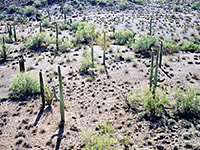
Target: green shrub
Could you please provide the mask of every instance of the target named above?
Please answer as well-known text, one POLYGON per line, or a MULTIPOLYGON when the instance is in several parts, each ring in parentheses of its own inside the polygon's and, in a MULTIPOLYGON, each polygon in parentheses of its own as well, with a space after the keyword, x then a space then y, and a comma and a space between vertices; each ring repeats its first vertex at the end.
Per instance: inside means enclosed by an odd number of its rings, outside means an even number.
POLYGON ((181 11, 181 6, 179 5, 175 5, 173 8, 174 11, 181 11))
MULTIPOLYGON (((89 70, 92 66, 92 59, 90 54, 88 50, 83 50, 83 51, 82 59, 79 65, 79 68, 80 72, 85 73, 89 73, 89 70)), ((97 63, 95 62, 94 61, 95 65, 95 67, 97 63)))
POLYGON ((99 0, 99 5, 102 6, 113 6, 115 1, 116 0, 99 0))
POLYGON ((29 73, 25 72, 27 73, 19 73, 16 75, 12 77, 11 84, 9 89, 11 98, 22 100, 24 100, 29 96, 33 96, 35 94, 39 93, 40 89, 39 86, 39 82, 38 78, 35 78, 33 74, 29 73))
POLYGON ((36 0, 33 5, 34 5, 34 7, 38 8, 42 6, 45 6, 46 4, 46 0, 36 0))
POLYGON ((190 88, 189 89, 185 91, 186 92, 179 90, 181 89, 176 89, 173 96, 175 103, 175 107, 178 112, 178 114, 184 117, 196 117, 200 116, 200 96, 198 95, 197 94, 194 90, 195 89, 190 88))
POLYGON ((136 51, 140 51, 142 54, 146 54, 150 55, 150 47, 155 46, 157 40, 154 36, 146 35, 148 34, 143 34, 143 35, 136 39, 135 43, 132 45, 132 49, 133 47, 136 51))
POLYGON ((26 6, 24 11, 24 15, 27 17, 29 17, 35 14, 36 9, 34 8, 36 7, 30 6, 26 6))
POLYGON ((200 10, 200 1, 196 1, 198 2, 194 2, 191 7, 192 7, 192 9, 196 10, 200 10))
POLYGON ((0 15, 0 20, 4 19, 5 17, 5 16, 2 12, 0 15))
POLYGON ((142 4, 143 0, 132 0, 133 3, 138 4, 142 4))
POLYGON ((73 7, 69 4, 67 4, 64 6, 64 10, 67 14, 67 12, 71 12, 73 7))
POLYGON ((11 14, 11 13, 15 13, 16 11, 16 5, 10 5, 7 10, 7 12, 11 14))
POLYGON ((8 56, 10 52, 10 45, 4 44, 6 45, 3 44, 1 45, 0 46, 0 63, 3 62, 5 62, 8 57, 8 56))
POLYGON ((178 48, 182 51, 188 51, 195 52, 196 50, 200 50, 200 46, 196 44, 193 42, 185 41, 180 42, 178 44, 178 48))
POLYGON ((42 26, 45 27, 49 27, 50 25, 49 20, 48 19, 44 19, 42 22, 42 26))
POLYGON ((115 32, 114 36, 117 42, 117 43, 122 45, 123 44, 129 44, 129 45, 134 42, 134 37, 136 33, 131 30, 125 29, 127 30, 122 31, 120 30, 116 32, 115 32))
POLYGON ((69 52, 71 48, 72 49, 74 46, 74 44, 68 39, 67 39, 63 41, 60 46, 59 49, 61 52, 69 52))
POLYGON ((84 140, 86 144, 83 148, 85 150, 113 150, 117 149, 113 146, 117 143, 117 139, 113 138, 111 134, 112 134, 113 130, 112 124, 110 122, 106 122, 106 123, 99 124, 99 126, 97 128, 98 131, 94 132, 92 132, 86 129, 83 129, 80 134, 81 136, 84 140))
POLYGON ((127 1, 128 0, 122 0, 119 5, 119 9, 122 10, 123 10, 127 9, 129 5, 127 1))
POLYGON ((29 43, 28 42, 28 46, 30 49, 37 50, 42 47, 45 42, 45 33, 36 33, 31 39, 29 43))
MULTIPOLYGON (((91 39, 91 34, 93 27, 94 29, 94 24, 89 24, 89 25, 85 22, 79 22, 78 27, 76 33, 76 38, 75 36, 77 44, 85 43, 86 44, 90 43, 91 39)), ((96 38, 98 33, 96 32, 98 31, 94 32, 94 39, 96 38)))
POLYGON ((155 96, 151 91, 150 92, 148 88, 146 91, 145 90, 142 96, 143 101, 144 99, 144 108, 146 112, 151 116, 149 117, 161 116, 163 114, 164 110, 165 103, 166 105, 168 101, 168 99, 166 97, 166 93, 164 92, 156 91, 155 96))
POLYGON ((177 42, 166 40, 164 40, 163 43, 163 54, 171 54, 175 52, 178 52, 178 47, 176 43, 177 42))

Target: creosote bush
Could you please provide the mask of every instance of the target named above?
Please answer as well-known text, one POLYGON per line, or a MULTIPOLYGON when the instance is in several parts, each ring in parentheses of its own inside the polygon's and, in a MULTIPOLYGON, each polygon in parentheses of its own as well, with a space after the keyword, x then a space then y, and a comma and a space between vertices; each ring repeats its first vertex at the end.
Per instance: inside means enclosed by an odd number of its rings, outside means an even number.
POLYGON ((127 30, 122 31, 120 30, 116 32, 115 32, 114 36, 116 40, 117 43, 121 45, 126 44, 130 45, 130 44, 134 42, 134 37, 136 33, 134 31, 126 29, 127 30))
POLYGON ((25 73, 18 73, 18 74, 13 76, 12 79, 11 84, 9 89, 11 98, 20 100, 24 100, 29 96, 33 96, 35 94, 39 93, 40 89, 39 88, 39 82, 38 78, 35 78, 33 74, 27 72, 25 73))
POLYGON ((35 14, 36 10, 35 7, 31 6, 26 6, 24 12, 24 16, 29 17, 35 14))
MULTIPOLYGON (((92 59, 90 54, 88 50, 86 49, 83 50, 82 58, 81 63, 80 61, 79 68, 80 72, 88 74, 89 72, 89 70, 92 66, 92 59)), ((98 63, 94 62, 94 66, 98 65, 96 64, 98 63)))
POLYGON ((45 42, 45 38, 46 34, 44 33, 36 33, 31 39, 29 43, 28 44, 29 48, 35 50, 37 50, 42 47, 45 42))
POLYGON ((153 46, 155 46, 157 40, 156 37, 145 34, 143 34, 143 35, 137 38, 134 44, 133 43, 131 47, 135 49, 137 51, 141 52, 142 54, 146 54, 150 55, 150 48, 153 46))
POLYGON ((11 14, 16 12, 16 5, 10 5, 7 10, 7 12, 11 14))
POLYGON ((191 7, 192 7, 192 9, 196 10, 200 10, 200 1, 197 1, 193 3, 191 7))
POLYGON ((195 89, 190 88, 185 91, 186 92, 179 90, 181 89, 176 89, 173 96, 175 104, 174 104, 176 109, 178 112, 178 114, 184 117, 200 117, 200 96, 198 95, 197 94, 194 90, 195 89))
POLYGON ((167 104, 168 100, 166 96, 166 93, 163 91, 158 91, 158 90, 154 93, 156 94, 152 94, 152 92, 151 92, 149 89, 145 90, 142 96, 142 98, 144 101, 144 108, 148 115, 149 113, 150 117, 161 116, 162 116, 162 115, 164 111, 164 106, 167 104))
POLYGON ((83 148, 85 150, 110 150, 110 149, 114 150, 116 149, 114 145, 117 143, 117 139, 113 138, 112 135, 113 130, 114 130, 111 123, 110 122, 107 122, 99 124, 97 128, 95 129, 97 130, 96 132, 92 132, 86 129, 83 129, 80 133, 81 136, 84 140, 86 144, 83 148))
POLYGON ((65 39, 60 45, 59 50, 62 52, 69 52, 74 46, 74 45, 71 40, 67 39, 65 39))
POLYGON ((178 43, 178 48, 182 51, 186 51, 195 52, 196 50, 200 50, 200 46, 199 45, 194 43, 194 42, 187 41, 183 41, 178 43))
POLYGON ((129 4, 128 4, 127 0, 122 0, 119 5, 119 9, 122 10, 126 10, 124 9, 128 8, 129 4))

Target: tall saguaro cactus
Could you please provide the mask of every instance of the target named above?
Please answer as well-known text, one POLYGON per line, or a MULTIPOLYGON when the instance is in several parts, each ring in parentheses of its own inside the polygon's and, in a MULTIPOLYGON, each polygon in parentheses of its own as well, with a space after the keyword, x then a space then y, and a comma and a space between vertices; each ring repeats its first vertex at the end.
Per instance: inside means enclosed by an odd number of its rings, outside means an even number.
POLYGON ((13 30, 15 42, 17 41, 16 33, 15 24, 13 24, 13 30))
POLYGON ((7 27, 9 39, 12 41, 12 29, 11 25, 8 25, 7 27))
MULTIPOLYGON (((58 71, 59 81, 59 85, 60 99, 60 111, 61 119, 61 123, 64 123, 65 122, 64 111, 64 98, 63 94, 62 81, 61 70, 59 65, 58 67, 58 71)), ((55 91, 55 86, 54 89, 54 95, 55 99, 59 100, 58 99, 58 96, 57 98, 55 91)))
POLYGON ((150 20, 150 24, 149 33, 150 37, 152 34, 152 17, 150 20))
POLYGON ((94 68, 94 50, 93 46, 94 34, 94 28, 93 26, 91 38, 92 39, 91 48, 91 62, 92 60, 91 64, 92 62, 92 68, 94 68))
POLYGON ((25 62, 24 64, 25 61, 23 55, 22 55, 19 61, 20 72, 25 72, 25 62))
POLYGON ((150 80, 150 91, 151 91, 153 95, 155 95, 156 89, 159 85, 158 86, 158 82, 162 82, 166 79, 161 80, 158 78, 158 74, 159 60, 160 53, 159 52, 159 48, 156 53, 156 63, 154 67, 154 53, 152 50, 151 57, 151 65, 150 80), (155 72, 154 70, 155 67, 155 72), (153 86, 153 90, 152 88, 153 86))
POLYGON ((59 50, 58 37, 58 26, 56 21, 56 47, 57 53, 59 50))
POLYGON ((103 64, 105 67, 106 63, 105 65, 106 53, 105 54, 106 47, 106 34, 104 30, 104 42, 103 55, 103 64))
POLYGON ((42 72, 39 72, 40 86, 40 92, 42 100, 42 108, 46 107, 45 106, 45 97, 44 88, 44 84, 42 74, 42 72))
POLYGON ((163 46, 163 42, 161 42, 160 57, 159 64, 160 69, 161 68, 162 62, 162 58, 163 46))
POLYGON ((40 21, 40 33, 42 33, 42 23, 40 21))

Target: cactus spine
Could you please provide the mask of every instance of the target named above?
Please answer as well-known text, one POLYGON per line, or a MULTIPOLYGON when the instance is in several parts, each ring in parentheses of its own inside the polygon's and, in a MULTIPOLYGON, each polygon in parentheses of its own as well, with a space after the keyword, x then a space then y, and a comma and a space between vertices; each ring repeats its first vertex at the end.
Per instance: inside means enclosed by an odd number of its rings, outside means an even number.
POLYGON ((24 62, 25 62, 23 55, 22 55, 19 61, 20 72, 25 72, 25 66, 24 62))
POLYGON ((15 42, 17 41, 16 33, 15 24, 13 24, 13 30, 15 42))
POLYGON ((161 42, 160 57, 159 64, 160 69, 161 68, 162 62, 162 58, 163 46, 163 42, 161 42))
POLYGON ((56 47, 57 53, 59 51, 58 38, 58 26, 56 22, 56 47))
POLYGON ((94 34, 94 28, 93 26, 91 38, 92 39, 91 50, 91 59, 92 63, 91 61, 92 65, 92 68, 94 68, 94 55, 93 42, 94 38, 93 40, 94 36, 93 38, 94 34))
POLYGON ((150 37, 152 34, 152 17, 150 20, 150 24, 149 33, 150 37))
POLYGON ((106 55, 105 51, 106 47, 106 34, 104 30, 104 45, 103 58, 103 63, 104 67, 106 64, 105 63, 106 55))
POLYGON ((44 86, 42 74, 42 72, 39 72, 40 86, 40 92, 42 100, 42 108, 46 107, 45 106, 45 99, 44 86))
MULTIPOLYGON (((62 78, 61 73, 60 66, 58 66, 58 71, 59 81, 59 85, 60 99, 60 111, 61 119, 61 123, 64 123, 65 122, 64 111, 64 100, 63 93, 62 82, 62 78)), ((55 87, 53 87, 54 95, 55 99, 58 100, 58 96, 57 98, 55 91, 55 87)))

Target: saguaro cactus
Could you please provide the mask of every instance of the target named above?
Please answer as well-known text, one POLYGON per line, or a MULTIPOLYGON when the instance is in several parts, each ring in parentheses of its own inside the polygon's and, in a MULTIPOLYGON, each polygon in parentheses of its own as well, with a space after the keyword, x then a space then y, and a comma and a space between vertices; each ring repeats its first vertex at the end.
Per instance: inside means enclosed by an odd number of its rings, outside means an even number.
POLYGON ((152 85, 153 74, 154 64, 154 51, 152 51, 151 54, 151 66, 150 79, 150 91, 152 87, 152 85))
POLYGON ((152 50, 151 57, 151 65, 150 80, 150 91, 152 91, 152 94, 155 95, 156 88, 159 86, 158 83, 158 82, 162 82, 166 79, 161 80, 158 78, 158 74, 159 60, 159 54, 160 56, 159 52, 159 48, 156 53, 156 62, 155 66, 154 65, 154 53, 152 50), (155 73, 154 72, 154 67, 155 67, 155 73), (153 85, 153 90, 152 88, 153 85))
POLYGON ((58 26, 56 22, 56 47, 57 53, 59 50, 58 37, 58 26))
POLYGON ((92 63, 91 61, 92 65, 92 68, 94 68, 94 55, 93 42, 94 38, 93 40, 94 36, 94 28, 93 26, 91 38, 92 39, 91 48, 91 59, 92 63))
POLYGON ((12 29, 11 25, 8 25, 7 27, 9 39, 12 41, 12 29))
POLYGON ((106 64, 105 63, 106 55, 105 51, 106 47, 106 34, 104 30, 104 44, 103 57, 103 63, 104 67, 106 64))
MULTIPOLYGON (((63 93, 62 82, 62 78, 61 73, 60 66, 58 66, 58 71, 59 81, 59 85, 60 99, 60 111, 61 119, 61 123, 64 123, 65 122, 64 111, 64 100, 63 93)), ((55 99, 57 99, 58 101, 58 96, 57 98, 55 91, 55 86, 54 89, 54 95, 55 99)))
POLYGON ((163 46, 163 42, 161 42, 160 57, 159 64, 160 69, 161 68, 162 62, 162 56, 163 46))
POLYGON ((149 33, 150 37, 152 34, 152 17, 150 20, 150 24, 149 33))
POLYGON ((13 30, 15 42, 17 41, 16 33, 15 24, 13 24, 13 30))
POLYGON ((40 33, 42 33, 42 23, 40 21, 40 33))
POLYGON ((42 108, 46 107, 45 106, 45 97, 44 88, 44 84, 42 74, 42 72, 39 72, 40 86, 40 92, 42 100, 42 108))
POLYGON ((19 61, 20 72, 25 72, 25 62, 24 64, 25 61, 23 55, 22 55, 19 61))

